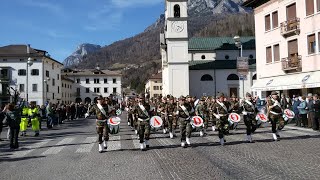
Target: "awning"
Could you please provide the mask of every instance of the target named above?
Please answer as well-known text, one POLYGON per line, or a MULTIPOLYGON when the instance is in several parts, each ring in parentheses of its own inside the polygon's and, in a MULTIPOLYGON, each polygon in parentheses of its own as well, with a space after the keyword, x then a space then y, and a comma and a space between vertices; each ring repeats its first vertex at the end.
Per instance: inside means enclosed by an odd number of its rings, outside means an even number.
POLYGON ((312 72, 296 74, 292 74, 283 76, 274 77, 258 79, 255 84, 251 87, 252 91, 264 91, 283 90, 296 89, 309 88, 313 88, 320 87, 320 71, 315 71, 317 72, 312 72))

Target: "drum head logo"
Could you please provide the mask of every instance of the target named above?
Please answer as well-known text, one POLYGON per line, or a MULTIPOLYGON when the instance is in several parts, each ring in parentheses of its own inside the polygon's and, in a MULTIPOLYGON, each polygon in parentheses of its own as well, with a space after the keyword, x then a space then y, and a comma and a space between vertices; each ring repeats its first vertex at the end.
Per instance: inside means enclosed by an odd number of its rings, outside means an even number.
POLYGON ((108 124, 113 125, 111 126, 116 126, 120 124, 121 120, 119 117, 112 117, 108 119, 108 124))
POLYGON ((150 125, 155 128, 160 128, 163 124, 163 119, 162 121, 161 117, 157 116, 153 116, 150 120, 150 125))
POLYGON ((266 121, 267 123, 268 119, 266 115, 261 113, 259 114, 257 114, 256 119, 260 121, 265 123, 266 121))
POLYGON ((202 118, 198 116, 194 116, 193 118, 192 116, 191 124, 196 127, 202 127, 203 126, 203 122, 204 122, 202 118))
POLYGON ((241 119, 239 114, 235 113, 231 113, 229 116, 229 120, 231 120, 231 121, 236 123, 240 122, 240 118, 241 119))
POLYGON ((295 113, 292 111, 288 109, 287 108, 284 112, 285 116, 289 119, 293 119, 295 117, 295 113))

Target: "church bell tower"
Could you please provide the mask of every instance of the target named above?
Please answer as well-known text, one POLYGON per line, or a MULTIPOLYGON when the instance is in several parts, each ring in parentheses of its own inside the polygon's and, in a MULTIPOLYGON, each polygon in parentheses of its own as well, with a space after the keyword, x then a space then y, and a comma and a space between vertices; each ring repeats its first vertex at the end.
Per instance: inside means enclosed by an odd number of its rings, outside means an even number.
POLYGON ((188 39, 187 20, 188 16, 187 11, 187 0, 165 0, 166 11, 165 12, 165 26, 164 31, 160 34, 162 62, 162 80, 163 86, 162 95, 164 96, 170 94, 176 97, 189 95, 189 71, 188 48, 188 39))

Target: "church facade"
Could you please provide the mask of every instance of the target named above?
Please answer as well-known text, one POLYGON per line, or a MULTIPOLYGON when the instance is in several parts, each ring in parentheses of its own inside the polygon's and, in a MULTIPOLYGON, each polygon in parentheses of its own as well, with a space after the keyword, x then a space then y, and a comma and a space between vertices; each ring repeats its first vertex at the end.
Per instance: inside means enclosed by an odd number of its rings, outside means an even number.
POLYGON ((187 27, 187 0, 166 0, 165 25, 164 31, 160 34, 160 38, 162 61, 162 72, 163 88, 162 95, 165 96, 169 94, 178 97, 182 95, 203 96, 215 96, 222 91, 228 96, 234 95, 243 97, 246 92, 250 92, 256 96, 255 92, 251 92, 251 87, 256 79, 255 60, 256 56, 255 51, 255 37, 244 37, 240 38, 242 45, 242 54, 236 45, 232 37, 189 38, 187 27), (237 58, 241 54, 249 59, 249 71, 246 77, 240 77, 237 72, 237 58))

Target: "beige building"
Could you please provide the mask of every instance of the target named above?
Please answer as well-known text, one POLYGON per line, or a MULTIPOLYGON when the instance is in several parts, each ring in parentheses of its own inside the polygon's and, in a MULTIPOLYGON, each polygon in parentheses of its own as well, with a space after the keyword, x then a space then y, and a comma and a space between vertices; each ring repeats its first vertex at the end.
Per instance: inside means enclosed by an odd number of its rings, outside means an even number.
POLYGON ((320 0, 246 0, 243 5, 254 9, 255 19, 256 50, 258 79, 251 89, 264 97, 270 94, 270 92, 275 90, 290 96, 295 95, 305 95, 308 93, 320 93, 320 4, 320 0))
POLYGON ((64 76, 61 76, 61 80, 62 86, 61 91, 62 103, 67 104, 69 104, 73 102, 74 100, 74 98, 72 98, 73 91, 72 90, 72 86, 74 85, 74 81, 64 76))
POLYGON ((156 74, 152 76, 151 77, 147 82, 145 86, 145 90, 146 94, 149 94, 151 98, 152 97, 157 97, 161 95, 162 93, 162 73, 157 73, 159 74, 156 74))

